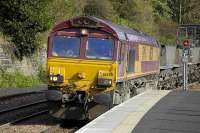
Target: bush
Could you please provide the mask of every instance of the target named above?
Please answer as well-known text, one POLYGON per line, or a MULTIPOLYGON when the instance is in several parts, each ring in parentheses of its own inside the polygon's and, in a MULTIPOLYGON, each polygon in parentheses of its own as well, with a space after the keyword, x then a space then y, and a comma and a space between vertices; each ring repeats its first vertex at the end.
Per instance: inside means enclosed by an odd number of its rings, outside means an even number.
POLYGON ((47 72, 45 68, 41 65, 41 66, 38 67, 38 71, 39 70, 37 75, 40 81, 44 83, 47 83, 47 72))
POLYGON ((38 77, 34 76, 26 76, 21 73, 17 71, 17 72, 12 73, 8 72, 1 72, 0 75, 0 88, 21 88, 28 87, 37 86, 43 84, 43 83, 38 77))

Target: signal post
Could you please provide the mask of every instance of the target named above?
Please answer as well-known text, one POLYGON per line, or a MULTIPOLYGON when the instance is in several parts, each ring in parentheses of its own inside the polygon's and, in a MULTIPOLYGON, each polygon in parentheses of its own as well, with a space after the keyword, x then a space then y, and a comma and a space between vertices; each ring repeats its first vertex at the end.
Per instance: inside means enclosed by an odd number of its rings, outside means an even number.
POLYGON ((183 43, 183 52, 182 56, 183 68, 183 77, 184 79, 183 90, 188 90, 188 63, 189 49, 189 40, 184 40, 183 43))

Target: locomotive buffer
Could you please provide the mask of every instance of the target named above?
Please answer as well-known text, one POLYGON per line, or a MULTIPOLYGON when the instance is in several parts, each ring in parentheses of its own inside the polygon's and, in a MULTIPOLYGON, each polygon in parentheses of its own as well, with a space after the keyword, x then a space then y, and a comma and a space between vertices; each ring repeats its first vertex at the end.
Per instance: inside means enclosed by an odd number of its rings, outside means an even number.
POLYGON ((184 81, 183 90, 188 90, 188 72, 187 74, 188 68, 188 63, 189 49, 189 40, 184 40, 183 43, 183 52, 182 57, 183 67, 183 71, 184 81))

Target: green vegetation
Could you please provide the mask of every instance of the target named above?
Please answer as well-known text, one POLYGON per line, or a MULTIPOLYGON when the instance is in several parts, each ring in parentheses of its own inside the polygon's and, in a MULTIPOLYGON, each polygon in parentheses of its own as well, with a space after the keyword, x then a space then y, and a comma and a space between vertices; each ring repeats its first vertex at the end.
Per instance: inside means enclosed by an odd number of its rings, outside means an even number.
MULTIPOLYGON (((196 23, 200 23, 200 5, 199 7, 200 1, 198 0, 103 0, 100 2, 97 0, 69 0, 67 1, 63 1, 63 6, 65 2, 66 10, 62 10, 66 13, 62 17, 67 19, 71 17, 83 15, 91 15, 110 20, 118 24, 124 25, 133 28, 143 31, 153 36, 163 44, 176 44, 176 28, 178 24, 196 23)), ((54 0, 60 2, 63 0, 54 0)), ((53 6, 57 6, 56 4, 53 6)))
POLYGON ((42 65, 40 66, 39 66, 37 75, 36 76, 38 77, 39 81, 41 81, 43 83, 47 83, 47 76, 48 78, 46 67, 45 69, 42 65))
POLYGON ((176 22, 176 23, 185 24, 189 23, 194 24, 199 24, 200 22, 200 1, 198 0, 167 0, 168 5, 170 8, 171 12, 171 16, 172 20, 176 22))
POLYGON ((51 15, 49 12, 51 0, 36 0, 32 1, 28 0, 1 0, 0 3, 0 31, 6 36, 8 36, 8 41, 13 42, 10 44, 14 45, 15 50, 14 51, 16 57, 20 60, 22 60, 24 56, 29 57, 36 51, 39 46, 38 40, 37 37, 37 33, 43 32, 49 29, 52 24, 52 20, 51 15))
MULTIPOLYGON (((119 24, 143 31, 156 38, 161 44, 176 44, 176 28, 178 24, 200 24, 200 0, 41 0, 32 0, 34 1, 26 0, 0 0, 0 36, 4 36, 9 45, 8 47, 12 49, 11 52, 18 60, 22 60, 25 57, 33 58, 38 49, 43 44, 47 42, 48 33, 55 23, 77 16, 85 15, 86 16, 90 15, 109 20, 115 23, 119 24)), ((19 72, 13 73, 0 73, 0 87, 19 87, 30 86, 46 82, 46 74, 43 68, 39 66, 37 76, 25 76, 19 72)))
POLYGON ((37 86, 45 83, 38 77, 36 76, 26 76, 23 74, 17 71, 17 72, 12 73, 8 72, 0 72, 0 88, 21 88, 28 87, 37 86))

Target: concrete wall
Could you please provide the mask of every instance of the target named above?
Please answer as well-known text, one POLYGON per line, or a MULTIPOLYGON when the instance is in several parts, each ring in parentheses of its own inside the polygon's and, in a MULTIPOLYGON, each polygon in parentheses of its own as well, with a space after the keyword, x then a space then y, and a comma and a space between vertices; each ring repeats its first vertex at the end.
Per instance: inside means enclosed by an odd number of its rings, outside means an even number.
POLYGON ((44 68, 46 65, 46 49, 44 48, 40 49, 38 53, 31 58, 24 58, 21 62, 16 60, 12 60, 11 55, 7 52, 9 51, 5 50, 5 46, 9 46, 9 44, 0 44, 0 69, 4 70, 2 71, 14 72, 18 70, 19 71, 20 71, 26 75, 33 75, 37 74, 38 70, 38 67, 42 65, 44 68))

